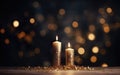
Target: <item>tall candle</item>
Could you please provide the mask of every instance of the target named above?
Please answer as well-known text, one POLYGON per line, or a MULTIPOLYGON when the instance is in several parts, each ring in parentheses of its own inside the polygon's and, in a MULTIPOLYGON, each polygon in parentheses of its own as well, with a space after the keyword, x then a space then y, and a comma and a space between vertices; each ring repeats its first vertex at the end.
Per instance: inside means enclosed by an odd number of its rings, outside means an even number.
POLYGON ((70 43, 68 43, 68 48, 65 49, 66 57, 66 65, 69 66, 73 66, 74 64, 74 49, 71 48, 70 43))
POLYGON ((54 52, 53 57, 53 66, 60 66, 61 60, 61 43, 62 42, 58 41, 58 36, 56 36, 56 41, 54 41, 52 45, 53 45, 53 52, 54 50, 53 54, 54 52))

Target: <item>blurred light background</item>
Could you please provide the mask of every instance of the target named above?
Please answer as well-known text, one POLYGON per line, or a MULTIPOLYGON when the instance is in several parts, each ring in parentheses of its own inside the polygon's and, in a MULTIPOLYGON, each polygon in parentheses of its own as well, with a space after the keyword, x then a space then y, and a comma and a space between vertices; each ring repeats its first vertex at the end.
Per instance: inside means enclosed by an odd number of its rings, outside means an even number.
POLYGON ((75 50, 75 65, 82 66, 100 66, 104 67, 113 66, 120 66, 120 59, 119 61, 120 55, 120 22, 120 9, 119 4, 120 2, 117 0, 1 0, 0 3, 0 66, 51 66, 52 64, 52 58, 54 53, 52 49, 52 42, 55 41, 55 36, 58 35, 60 39, 58 40, 62 42, 62 60, 61 64, 65 66, 65 50, 67 42, 71 42, 72 48, 76 49, 75 50))

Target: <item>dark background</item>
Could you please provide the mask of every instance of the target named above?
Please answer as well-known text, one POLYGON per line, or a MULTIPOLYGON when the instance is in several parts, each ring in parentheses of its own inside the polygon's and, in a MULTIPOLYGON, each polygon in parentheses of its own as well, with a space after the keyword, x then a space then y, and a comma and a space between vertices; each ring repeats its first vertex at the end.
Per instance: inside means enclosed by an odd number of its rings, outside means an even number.
MULTIPOLYGON (((5 33, 4 34, 0 33, 0 66, 45 66, 52 65, 52 58, 53 54, 52 49, 52 45, 51 45, 54 40, 56 35, 59 35, 59 40, 63 43, 62 50, 63 50, 62 55, 62 63, 64 66, 65 62, 64 49, 66 48, 65 46, 68 41, 72 42, 72 46, 73 45, 77 43, 74 41, 75 37, 74 36, 70 36, 64 33, 64 29, 67 25, 71 27, 71 23, 75 20, 79 22, 80 26, 78 28, 82 33, 84 37, 85 35, 86 37, 88 30, 88 26, 93 23, 96 27, 96 33, 95 31, 96 36, 96 40, 93 42, 90 41, 85 37, 86 41, 85 44, 79 44, 85 48, 88 55, 84 56, 79 56, 82 58, 83 62, 79 64, 80 63, 75 63, 76 65, 85 66, 101 66, 101 64, 105 62, 106 63, 110 66, 120 66, 120 45, 120 13, 119 0, 68 0, 18 0, 0 0, 0 29, 4 28, 5 29, 5 33), (110 26, 110 32, 106 34, 102 31, 102 26, 98 23, 98 19, 102 16, 101 15, 98 11, 99 8, 107 9, 105 8, 110 7, 112 8, 112 14, 107 14, 106 12, 105 18, 107 22, 110 26), (100 46, 100 49, 105 49, 107 54, 103 55, 99 54, 94 54, 100 59, 95 63, 91 63, 89 60, 90 56, 95 55, 90 52, 92 46, 96 45, 100 46), (26 32, 25 33, 32 36, 32 37, 32 41, 30 42, 27 41, 23 39, 18 39, 17 34, 22 31, 26 32), (14 28, 12 24, 13 20, 17 20, 20 22, 20 26, 18 28, 14 28), (58 25, 56 30, 51 30, 46 27, 50 24, 54 24, 58 25), (36 14, 41 14, 44 18, 44 20, 40 21, 36 19, 36 14), (32 24, 28 22, 31 17, 35 18, 36 21, 33 26, 32 24), (58 13, 61 8, 65 9, 65 15, 62 16, 58 13), (110 47, 106 47, 105 43, 103 43, 108 39, 111 43, 110 47), (46 30, 45 35, 40 35, 40 31, 43 31, 41 30, 46 30), (9 39, 10 43, 8 45, 4 42, 6 38, 9 39), (35 48, 38 48, 39 53, 37 54, 33 53, 35 48), (35 2, 38 3, 38 6, 35 6, 35 2), (34 34, 34 36, 33 37, 31 33, 31 30, 34 34)), ((77 56, 77 52, 76 50, 76 54, 77 56)), ((73 31, 75 30, 74 28, 73 31)))

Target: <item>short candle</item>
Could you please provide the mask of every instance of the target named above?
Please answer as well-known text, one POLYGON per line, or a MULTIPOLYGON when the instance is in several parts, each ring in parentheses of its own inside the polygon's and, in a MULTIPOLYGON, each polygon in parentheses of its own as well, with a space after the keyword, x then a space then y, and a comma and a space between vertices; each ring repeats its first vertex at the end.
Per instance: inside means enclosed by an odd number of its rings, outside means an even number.
POLYGON ((68 48, 65 49, 66 57, 66 65, 69 66, 74 66, 74 48, 73 50, 70 46, 70 43, 68 43, 68 48))

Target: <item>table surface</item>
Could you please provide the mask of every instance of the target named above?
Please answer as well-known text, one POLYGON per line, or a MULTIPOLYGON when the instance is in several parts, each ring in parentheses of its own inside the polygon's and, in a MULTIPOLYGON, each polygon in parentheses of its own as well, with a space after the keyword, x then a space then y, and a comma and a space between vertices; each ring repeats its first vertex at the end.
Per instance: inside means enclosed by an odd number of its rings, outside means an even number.
POLYGON ((51 71, 45 70, 47 71, 41 70, 28 70, 22 69, 16 68, 18 69, 14 68, 0 68, 0 75, 120 75, 120 67, 109 67, 105 68, 99 67, 94 67, 94 70, 49 70, 51 71))

